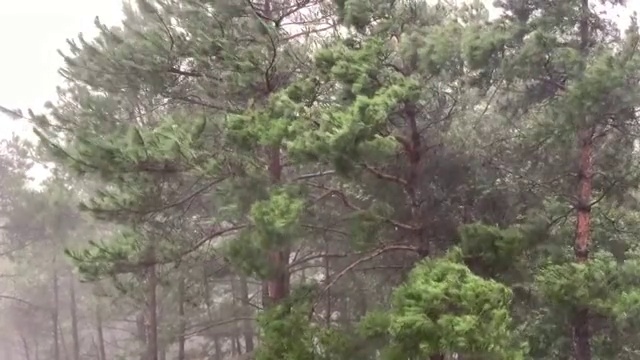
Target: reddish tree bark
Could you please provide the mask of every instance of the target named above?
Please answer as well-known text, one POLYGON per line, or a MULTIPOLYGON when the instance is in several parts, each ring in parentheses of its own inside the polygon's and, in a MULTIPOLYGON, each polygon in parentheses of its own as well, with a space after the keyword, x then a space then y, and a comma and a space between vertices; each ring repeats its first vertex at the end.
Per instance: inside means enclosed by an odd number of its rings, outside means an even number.
MULTIPOLYGON (((589 249, 591 241, 591 211, 593 171, 593 154, 594 150, 593 135, 593 126, 589 124, 589 119, 585 118, 583 129, 579 130, 578 135, 579 151, 577 201, 577 215, 574 246, 576 261, 580 263, 587 263, 589 256, 589 249)), ((574 358, 578 360, 591 360, 590 330, 589 311, 588 307, 578 307, 575 311, 572 325, 573 329, 572 333, 574 358)), ((581 0, 581 17, 579 25, 580 35, 580 47, 585 63, 587 58, 590 39, 590 28, 589 21, 590 17, 589 0, 581 0)))

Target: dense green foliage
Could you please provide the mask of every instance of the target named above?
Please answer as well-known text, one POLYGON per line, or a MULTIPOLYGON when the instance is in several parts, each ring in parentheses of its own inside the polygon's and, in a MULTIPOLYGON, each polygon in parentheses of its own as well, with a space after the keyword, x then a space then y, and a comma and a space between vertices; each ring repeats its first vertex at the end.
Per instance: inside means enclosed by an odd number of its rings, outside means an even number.
MULTIPOLYGON (((97 306, 108 297, 125 305, 137 324, 136 344, 120 355, 153 360, 170 356, 183 360, 246 354, 261 360, 434 359, 635 359, 639 353, 640 255, 636 239, 640 227, 637 106, 640 102, 640 37, 635 17, 623 34, 598 11, 600 5, 579 0, 497 1, 496 17, 478 1, 456 6, 445 2, 366 0, 317 1, 139 0, 136 7, 126 6, 123 26, 109 28, 97 21, 100 32, 96 39, 71 41, 62 72, 68 81, 46 115, 32 116, 41 145, 35 159, 56 163, 56 170, 40 192, 24 189, 23 171, 3 163, 8 239, 12 244, 50 239, 49 249, 12 262, 20 267, 64 250, 97 306), (212 345, 196 354, 194 337, 212 345)), ((54 360, 60 360, 58 318, 54 315, 54 360)), ((619 1, 608 0, 606 5, 624 7, 619 1)), ((106 360, 103 349, 92 358, 106 360)))

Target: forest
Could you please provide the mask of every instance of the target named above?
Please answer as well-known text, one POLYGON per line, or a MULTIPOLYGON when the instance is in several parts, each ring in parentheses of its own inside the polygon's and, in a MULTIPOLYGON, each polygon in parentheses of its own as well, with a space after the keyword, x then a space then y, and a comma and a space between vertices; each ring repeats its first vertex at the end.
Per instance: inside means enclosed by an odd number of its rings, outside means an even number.
POLYGON ((371 0, 139 0, 123 4, 123 22, 111 28, 96 18, 97 37, 75 37, 62 49, 64 82, 42 113, 0 108, 13 121, 30 121, 38 141, 15 138, 2 142, 0 157, 0 360, 584 360, 640 359, 640 110, 640 34, 636 17, 622 0, 496 0, 493 5, 481 1, 371 0), (48 177, 38 180, 31 175, 35 166, 47 168, 48 177), (613 11, 630 20, 621 29, 613 11))

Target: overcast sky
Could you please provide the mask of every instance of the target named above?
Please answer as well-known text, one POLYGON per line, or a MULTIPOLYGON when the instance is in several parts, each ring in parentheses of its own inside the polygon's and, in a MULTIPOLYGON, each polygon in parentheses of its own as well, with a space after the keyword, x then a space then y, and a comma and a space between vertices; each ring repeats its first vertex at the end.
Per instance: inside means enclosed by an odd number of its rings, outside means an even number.
MULTIPOLYGON (((76 37, 79 32, 89 35, 95 33, 93 22, 95 16, 99 16, 102 21, 108 25, 119 24, 121 17, 121 0, 30 0, 11 1, 5 0, 0 8, 0 48, 2 52, 0 59, 0 105, 13 109, 18 108, 24 110, 30 108, 38 111, 47 100, 56 100, 55 88, 62 82, 56 70, 62 65, 62 60, 57 53, 58 49, 66 50, 66 39, 76 37)), ((14 131, 24 134, 31 133, 30 127, 8 119, 0 114, 0 138, 9 138, 14 131)), ((631 8, 640 9, 640 0, 628 0, 631 8)), ((624 21, 626 25, 628 16, 624 14, 619 14, 624 21)))
MULTIPOLYGON (((61 83, 61 79, 57 72, 63 62, 57 53, 58 49, 66 50, 66 39, 76 37, 78 33, 95 34, 93 22, 96 15, 103 21, 111 26, 119 23, 121 16, 121 0, 27 0, 13 1, 5 0, 0 7, 0 105, 13 109, 18 108, 25 110, 29 108, 40 109, 47 100, 55 100, 55 87, 61 83)), ((24 132, 31 132, 30 128, 0 115, 0 138, 9 138, 13 131, 24 132)))

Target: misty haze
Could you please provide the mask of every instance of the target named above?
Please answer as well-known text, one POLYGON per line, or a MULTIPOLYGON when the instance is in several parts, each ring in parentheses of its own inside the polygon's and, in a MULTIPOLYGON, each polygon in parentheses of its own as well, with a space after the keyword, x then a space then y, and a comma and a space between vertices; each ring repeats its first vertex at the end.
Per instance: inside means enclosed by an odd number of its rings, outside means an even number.
POLYGON ((640 360, 640 33, 636 16, 640 1, 608 0, 175 0, 34 0, 4 4, 0 9, 0 269, 0 360, 640 360))

